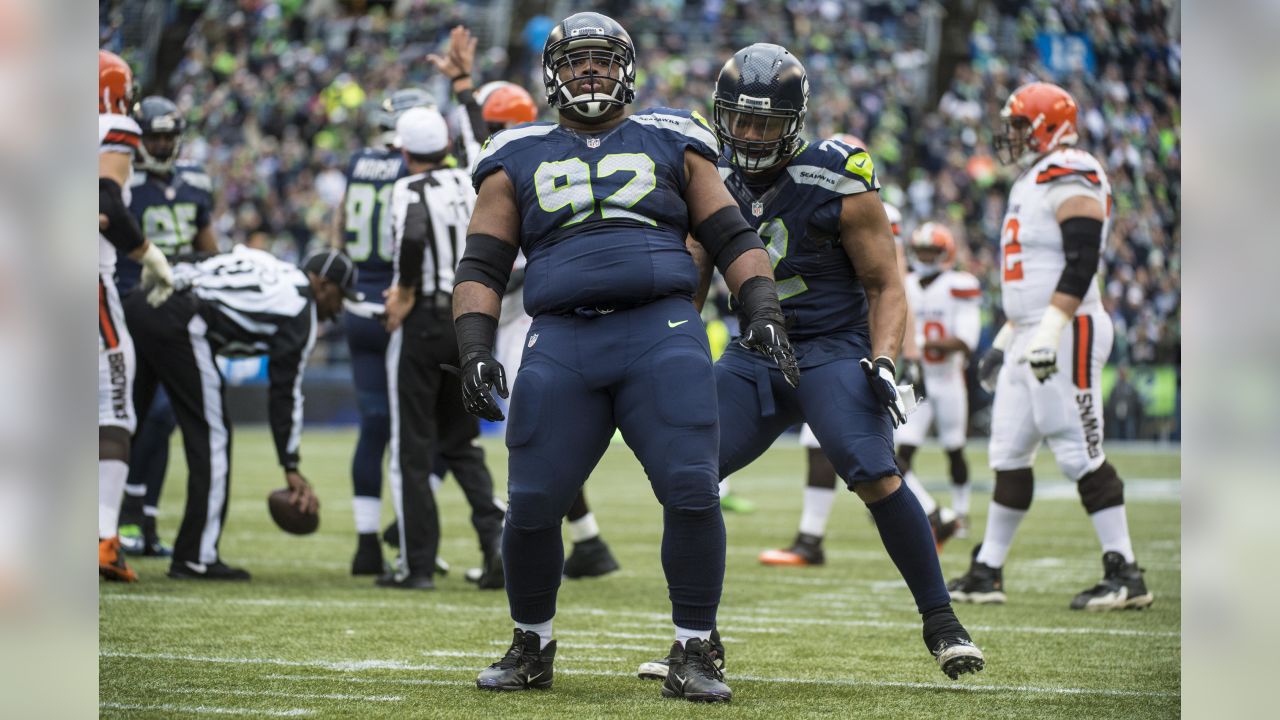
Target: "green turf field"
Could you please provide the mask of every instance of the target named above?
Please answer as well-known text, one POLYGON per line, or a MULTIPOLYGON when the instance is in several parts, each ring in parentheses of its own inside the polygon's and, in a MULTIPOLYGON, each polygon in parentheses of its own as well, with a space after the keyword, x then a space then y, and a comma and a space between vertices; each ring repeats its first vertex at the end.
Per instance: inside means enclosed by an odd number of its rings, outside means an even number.
MULTIPOLYGON (((165 561, 133 560, 142 580, 134 585, 100 584, 100 710, 105 717, 160 718, 206 715, 407 718, 689 717, 1028 718, 1175 717, 1179 714, 1181 643, 1179 460, 1177 453, 1111 448, 1108 455, 1128 481, 1129 517, 1136 550, 1157 600, 1149 611, 1091 615, 1067 610, 1069 598, 1101 577, 1100 556, 1090 522, 1044 452, 1038 465, 1039 493, 1004 572, 1010 603, 1002 607, 958 606, 958 613, 988 657, 986 671, 951 682, 924 650, 915 608, 856 496, 842 493, 834 512, 824 568, 766 568, 755 561, 760 550, 790 543, 799 517, 805 458, 794 442, 781 444, 734 480, 734 489, 762 508, 751 515, 726 514, 729 562, 720 617, 733 705, 700 707, 659 697, 659 684, 635 678, 637 663, 664 654, 672 639, 659 553, 661 513, 638 464, 622 444, 614 444, 587 488, 594 511, 623 569, 605 578, 564 583, 560 594, 555 689, 497 695, 474 689, 475 672, 502 655, 512 635, 503 592, 479 592, 460 575, 480 559, 460 490, 449 481, 440 492, 444 529, 441 552, 454 569, 431 593, 381 589, 348 574, 353 545, 349 464, 355 435, 346 431, 307 431, 303 467, 323 499, 321 531, 311 537, 288 537, 274 527, 264 507, 266 493, 283 483, 266 430, 244 427, 235 433, 232 498, 222 549, 224 558, 255 573, 251 583, 218 585, 168 580, 165 561)), ((948 579, 966 569, 970 547, 980 538, 991 483, 983 451, 970 451, 975 532, 948 545, 941 559, 948 579)), ((186 472, 171 475, 161 506, 161 532, 171 541, 181 516, 186 472)), ((925 447, 917 455, 918 472, 946 504, 943 454, 925 447)), ((497 482, 505 480, 505 449, 487 443, 497 482)), ((180 445, 174 445, 175 464, 182 470, 180 445)))

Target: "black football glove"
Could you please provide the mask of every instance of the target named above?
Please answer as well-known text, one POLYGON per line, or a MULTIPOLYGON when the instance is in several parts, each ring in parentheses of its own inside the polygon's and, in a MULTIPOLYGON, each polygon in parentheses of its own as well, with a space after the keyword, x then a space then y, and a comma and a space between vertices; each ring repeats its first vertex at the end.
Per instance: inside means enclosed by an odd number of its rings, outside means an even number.
POLYGON ((441 368, 459 377, 461 381, 464 407, 467 412, 487 421, 501 421, 506 418, 490 391, 496 391, 499 396, 505 399, 509 397, 504 367, 493 358, 491 354, 484 353, 474 355, 460 368, 442 363, 441 368))
POLYGON ((926 396, 926 388, 924 378, 922 365, 919 360, 904 359, 899 375, 898 384, 903 385, 910 385, 914 388, 917 400, 923 400, 926 396))
POLYGON ((997 378, 1004 361, 1004 351, 992 347, 979 359, 977 374, 980 386, 988 393, 995 393, 997 378))
POLYGON ((878 402, 885 407, 889 414, 894 427, 898 427, 906 422, 906 408, 897 390, 895 376, 895 367, 893 361, 885 356, 878 356, 874 361, 864 358, 860 360, 860 365, 866 375, 868 383, 878 402))
POLYGON ((746 320, 739 342, 742 347, 761 353, 775 362, 786 380, 793 388, 798 386, 800 373, 795 355, 787 334, 775 284, 771 277, 757 276, 748 279, 742 283, 737 292, 746 320))

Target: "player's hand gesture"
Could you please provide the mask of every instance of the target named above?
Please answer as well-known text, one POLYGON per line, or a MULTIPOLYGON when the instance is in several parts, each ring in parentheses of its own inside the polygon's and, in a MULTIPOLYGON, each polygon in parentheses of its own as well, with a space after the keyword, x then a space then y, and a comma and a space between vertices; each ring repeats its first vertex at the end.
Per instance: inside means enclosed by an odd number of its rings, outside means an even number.
POLYGON ((453 28, 450 34, 449 45, 445 55, 429 54, 428 59, 441 73, 452 80, 470 76, 472 71, 477 40, 466 27, 460 25, 453 28))
POLYGON ((894 427, 898 427, 906 422, 906 407, 897 390, 895 378, 896 371, 893 361, 885 356, 878 356, 874 361, 864 358, 860 360, 860 365, 867 377, 868 383, 878 402, 887 409, 894 427))
POLYGON ((402 326, 403 322, 414 306, 416 299, 416 291, 412 288, 405 288, 398 285, 394 285, 383 292, 384 304, 383 324, 388 333, 393 333, 402 326))
POLYGON ((462 385, 464 407, 467 412, 485 420, 494 421, 504 420, 505 416, 492 395, 491 389, 504 399, 509 398, 509 393, 504 368, 489 352, 474 354, 464 362, 461 369, 451 365, 440 365, 443 369, 460 377, 462 385))
POLYGON ((788 384, 794 388, 798 386, 800 373, 795 355, 784 327, 778 323, 766 318, 758 318, 750 324, 740 337, 739 342, 743 347, 760 353, 770 358, 777 364, 788 384))
POLYGON ((287 486, 290 491, 290 502, 301 512, 308 514, 313 514, 317 513, 320 505, 319 500, 309 482, 297 470, 287 471, 285 477, 287 486))
POLYGON ((1046 344, 1041 346, 1029 346, 1018 361, 1028 363, 1034 375, 1039 382, 1043 383, 1058 371, 1057 360, 1057 348, 1046 344))

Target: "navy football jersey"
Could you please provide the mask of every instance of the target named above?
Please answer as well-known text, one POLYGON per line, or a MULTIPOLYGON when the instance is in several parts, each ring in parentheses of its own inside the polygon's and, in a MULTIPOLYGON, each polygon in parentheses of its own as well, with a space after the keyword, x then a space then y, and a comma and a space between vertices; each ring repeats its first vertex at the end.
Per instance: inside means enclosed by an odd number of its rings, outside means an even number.
MULTIPOLYGON (((145 238, 155 245, 169 258, 192 252, 195 235, 210 224, 213 201, 211 179, 200 165, 179 162, 175 164, 172 174, 167 177, 146 171, 134 170, 130 184, 130 210, 139 223, 145 238)), ((140 282, 141 266, 136 262, 122 255, 118 258, 116 280, 118 289, 123 295, 140 282)))
POLYGON ((371 298, 380 300, 382 291, 390 286, 393 275, 394 241, 391 224, 390 206, 393 186, 396 180, 409 174, 400 150, 377 148, 366 148, 353 155, 346 172, 347 184, 344 202, 344 225, 342 229, 346 252, 357 265, 357 288, 371 298))
POLYGON ((790 324, 788 334, 793 341, 851 332, 865 337, 868 332, 868 308, 866 295, 839 237, 840 203, 845 196, 879 189, 873 162, 866 151, 831 139, 816 144, 806 143, 768 187, 750 186, 723 156, 719 163, 720 173, 747 220, 756 227, 771 258, 782 308, 790 324))
POLYGON ((524 292, 525 310, 531 315, 599 306, 639 305, 668 295, 694 296, 698 275, 684 244, 690 229, 686 202, 685 150, 693 151, 715 163, 719 145, 706 120, 696 113, 666 108, 652 108, 630 116, 611 130, 595 135, 576 132, 551 123, 531 123, 497 133, 486 142, 478 156, 472 179, 477 189, 488 175, 503 169, 513 182, 521 226, 520 245, 527 259, 524 292))

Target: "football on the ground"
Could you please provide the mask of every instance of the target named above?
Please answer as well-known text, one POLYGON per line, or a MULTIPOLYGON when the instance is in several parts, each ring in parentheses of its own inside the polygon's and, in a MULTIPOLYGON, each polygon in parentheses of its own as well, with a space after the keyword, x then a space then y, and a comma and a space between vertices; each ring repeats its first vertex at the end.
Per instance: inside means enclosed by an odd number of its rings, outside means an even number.
POLYGON ((281 529, 291 534, 304 535, 315 532, 319 524, 319 513, 304 513, 290 502, 291 491, 287 488, 281 488, 270 493, 268 497, 268 506, 272 518, 281 529))

